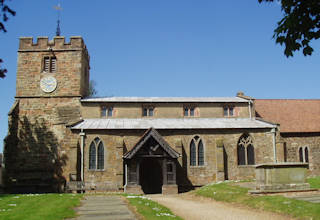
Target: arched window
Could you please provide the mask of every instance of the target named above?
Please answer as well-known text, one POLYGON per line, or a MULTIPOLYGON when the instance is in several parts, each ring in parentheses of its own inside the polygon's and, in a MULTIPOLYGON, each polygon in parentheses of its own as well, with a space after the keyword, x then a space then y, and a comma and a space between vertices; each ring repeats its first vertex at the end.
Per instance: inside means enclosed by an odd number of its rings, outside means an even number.
POLYGON ((255 163, 255 159, 253 142, 251 136, 247 134, 243 134, 239 139, 237 146, 238 165, 254 165, 255 163))
POLYGON ((190 147, 190 165, 193 166, 197 166, 195 165, 202 166, 204 165, 204 146, 202 140, 198 137, 200 136, 196 136, 191 140, 190 147))
POLYGON ((204 164, 204 149, 202 141, 200 139, 198 146, 198 164, 199 166, 203 166, 204 164))
POLYGON ((95 170, 96 169, 100 170, 104 169, 104 146, 102 142, 99 138, 95 138, 91 143, 89 149, 89 169, 95 170))
POLYGON ((95 144, 93 141, 90 145, 89 154, 89 169, 96 169, 96 149, 95 144))
POLYGON ((97 165, 97 169, 104 169, 104 147, 101 141, 98 146, 98 150, 97 165))
POLYGON ((245 147, 240 145, 238 145, 237 150, 238 161, 238 165, 244 165, 246 164, 245 159, 245 147))
POLYGON ((287 162, 287 156, 288 158, 287 154, 288 152, 286 143, 285 141, 283 145, 284 157, 284 162, 287 162))
POLYGON ((195 140, 192 140, 190 146, 190 165, 192 166, 196 166, 196 147, 194 141, 195 140))
POLYGON ((305 153, 304 157, 305 155, 305 160, 304 160, 307 164, 309 162, 308 153, 308 149, 309 148, 305 147, 305 153))
POLYGON ((299 147, 299 161, 302 162, 309 163, 309 151, 307 146, 305 147, 299 147))
POLYGON ((255 164, 254 155, 254 148, 251 144, 247 146, 247 157, 248 165, 253 165, 255 164))
POLYGON ((303 155, 303 150, 301 146, 299 149, 299 160, 300 162, 304 162, 303 155))

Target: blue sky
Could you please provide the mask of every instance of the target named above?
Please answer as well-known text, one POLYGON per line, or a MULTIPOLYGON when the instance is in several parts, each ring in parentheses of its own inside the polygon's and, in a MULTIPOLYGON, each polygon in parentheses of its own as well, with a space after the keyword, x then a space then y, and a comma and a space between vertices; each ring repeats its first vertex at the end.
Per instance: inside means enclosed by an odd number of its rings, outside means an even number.
MULTIPOLYGON (((61 15, 61 32, 69 40, 69 36, 83 36, 91 57, 91 77, 97 84, 98 96, 235 96, 238 91, 244 91, 246 95, 258 98, 292 98, 319 99, 319 73, 320 41, 313 42, 314 54, 310 57, 305 57, 297 52, 293 58, 285 58, 281 45, 276 45, 272 37, 274 28, 282 16, 278 3, 259 4, 257 0, 230 1, 196 0, 95 0, 88 1, 69 0, 59 0, 63 9, 61 15)), ((58 0, 13 0, 8 3, 18 14, 6 23, 8 33, 0 33, 0 57, 5 61, 4 65, 8 70, 7 77, 0 80, 0 139, 3 140, 7 133, 7 114, 14 101, 18 42, 20 36, 48 36, 52 39, 55 33, 57 15, 54 6, 58 4, 58 0)), ((0 140, 0 153, 4 145, 0 140)))

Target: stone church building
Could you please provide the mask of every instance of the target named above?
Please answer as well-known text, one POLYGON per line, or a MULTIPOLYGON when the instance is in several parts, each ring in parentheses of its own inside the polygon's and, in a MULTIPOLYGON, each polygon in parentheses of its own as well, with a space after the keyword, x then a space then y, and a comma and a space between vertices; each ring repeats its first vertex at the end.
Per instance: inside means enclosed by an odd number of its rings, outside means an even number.
POLYGON ((233 97, 121 97, 87 98, 89 89, 89 55, 83 39, 79 37, 71 37, 70 42, 66 43, 64 37, 55 37, 51 42, 45 37, 38 37, 36 44, 31 37, 22 37, 19 45, 15 103, 9 113, 9 130, 5 142, 4 156, 5 166, 5 187, 8 192, 52 192, 66 189, 92 191, 125 190, 126 192, 145 193, 174 193, 181 192, 216 181, 255 178, 255 164, 283 161, 285 153, 284 146, 279 144, 279 125, 277 121, 270 122, 256 118, 255 103, 253 99, 240 93, 233 97))

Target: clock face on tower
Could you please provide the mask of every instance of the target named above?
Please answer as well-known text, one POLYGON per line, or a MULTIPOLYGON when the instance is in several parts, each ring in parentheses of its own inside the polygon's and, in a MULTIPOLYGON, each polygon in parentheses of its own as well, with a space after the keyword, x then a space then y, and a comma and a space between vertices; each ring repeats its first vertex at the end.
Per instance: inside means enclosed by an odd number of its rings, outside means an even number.
POLYGON ((52 92, 56 89, 57 85, 57 80, 52 76, 47 76, 43 78, 40 81, 40 87, 42 90, 43 91, 47 93, 51 93, 52 92))

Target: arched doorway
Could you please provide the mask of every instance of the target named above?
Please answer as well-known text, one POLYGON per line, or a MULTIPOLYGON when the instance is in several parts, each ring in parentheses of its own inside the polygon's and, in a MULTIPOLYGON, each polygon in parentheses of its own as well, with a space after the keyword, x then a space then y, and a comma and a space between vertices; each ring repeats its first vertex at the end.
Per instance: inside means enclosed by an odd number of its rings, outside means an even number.
POLYGON ((162 189, 163 181, 161 161, 157 159, 153 158, 145 158, 141 161, 140 166, 140 171, 139 169, 140 177, 140 183, 142 190, 145 194, 151 194, 162 193, 162 189))

